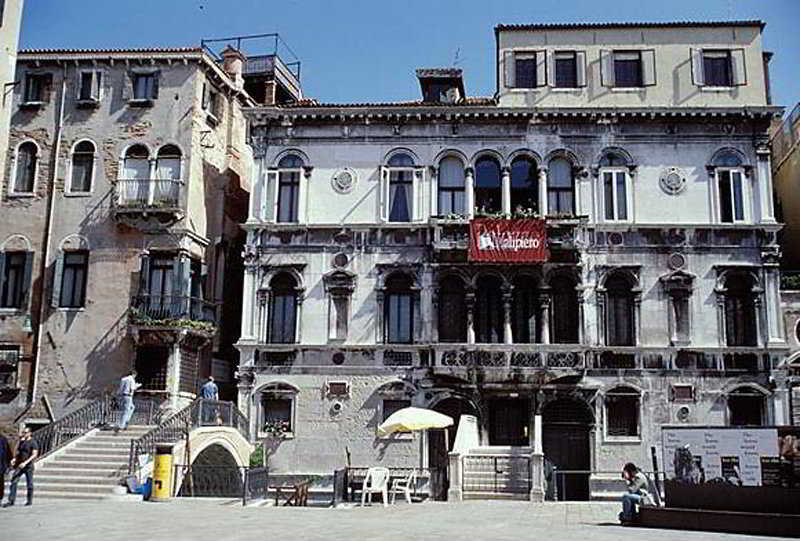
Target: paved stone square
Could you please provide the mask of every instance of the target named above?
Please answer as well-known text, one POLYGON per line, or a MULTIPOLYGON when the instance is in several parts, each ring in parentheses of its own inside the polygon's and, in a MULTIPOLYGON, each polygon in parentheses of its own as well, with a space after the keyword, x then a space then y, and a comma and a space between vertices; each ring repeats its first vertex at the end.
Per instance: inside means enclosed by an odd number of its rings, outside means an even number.
POLYGON ((615 504, 591 503, 551 503, 540 505, 517 502, 484 501, 455 504, 438 503, 400 504, 385 509, 380 505, 364 508, 306 508, 242 507, 240 502, 229 500, 185 499, 162 503, 150 503, 134 501, 68 502, 44 501, 33 506, 0 509, 0 538, 17 541, 28 540, 155 540, 159 539, 180 540, 296 539, 305 541, 346 539, 381 540, 411 539, 456 541, 540 539, 564 541, 707 540, 774 540, 779 538, 699 532, 621 527, 614 520, 620 507, 615 504))

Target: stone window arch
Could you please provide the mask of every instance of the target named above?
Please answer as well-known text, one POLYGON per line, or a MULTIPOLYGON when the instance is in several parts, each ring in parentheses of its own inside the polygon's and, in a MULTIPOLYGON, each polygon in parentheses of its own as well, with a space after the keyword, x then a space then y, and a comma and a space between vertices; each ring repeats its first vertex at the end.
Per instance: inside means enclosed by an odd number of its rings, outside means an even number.
POLYGON ((70 170, 68 177, 70 180, 67 193, 74 194, 91 193, 94 183, 97 157, 95 144, 90 140, 84 139, 75 143, 71 149, 70 170))
POLYGON ((498 213, 503 211, 502 169, 500 161, 493 154, 483 154, 475 161, 474 174, 474 188, 475 208, 478 213, 498 213))
POLYGON ((10 194, 31 194, 35 193, 36 184, 39 168, 40 153, 38 144, 31 140, 27 140, 20 143, 15 150, 14 172, 15 171, 14 180, 10 194))
POLYGON ((540 172, 536 160, 531 156, 527 154, 520 154, 512 159, 510 169, 510 208, 512 213, 539 213, 539 176, 540 172))
POLYGON ((600 335, 605 345, 610 346, 636 346, 638 342, 640 318, 641 289, 639 285, 639 267, 626 268, 613 267, 608 269, 600 268, 601 276, 600 284, 597 288, 597 297, 600 335))
POLYGON ((453 155, 447 155, 439 161, 438 168, 438 185, 437 212, 439 216, 456 215, 466 215, 466 173, 464 161, 457 156, 453 155))
POLYGON ((712 199, 714 207, 715 220, 720 223, 744 223, 750 221, 753 211, 753 191, 750 179, 753 166, 747 163, 744 154, 733 148, 728 147, 717 150, 712 157, 710 163, 706 166, 712 186, 712 199))
POLYGON ((740 385, 730 390, 725 394, 727 401, 728 425, 733 426, 763 426, 767 423, 768 415, 767 400, 768 392, 759 386, 751 385, 740 385))
POLYGON ((276 344, 282 343, 289 344, 297 342, 297 325, 299 320, 300 290, 298 282, 290 272, 283 271, 275 274, 269 282, 266 334, 266 342, 276 344))
POLYGON ((297 400, 300 390, 295 386, 289 383, 281 381, 273 381, 262 386, 253 393, 257 408, 258 438, 274 437, 280 435, 285 438, 292 438, 296 433, 296 416, 297 400))

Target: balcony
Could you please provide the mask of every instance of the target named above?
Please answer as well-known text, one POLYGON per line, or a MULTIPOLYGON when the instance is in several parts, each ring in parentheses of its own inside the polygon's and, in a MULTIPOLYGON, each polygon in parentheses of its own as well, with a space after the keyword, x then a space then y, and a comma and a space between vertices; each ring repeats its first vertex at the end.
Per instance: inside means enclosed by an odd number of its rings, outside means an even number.
POLYGON ((210 335, 214 334, 218 325, 217 304, 200 298, 185 296, 155 295, 143 294, 132 297, 129 312, 129 322, 137 327, 183 329, 201 334, 210 335))
POLYGON ((181 206, 181 196, 183 181, 176 179, 118 179, 113 204, 114 218, 133 227, 145 231, 162 229, 180 220, 183 216, 183 210, 181 206))

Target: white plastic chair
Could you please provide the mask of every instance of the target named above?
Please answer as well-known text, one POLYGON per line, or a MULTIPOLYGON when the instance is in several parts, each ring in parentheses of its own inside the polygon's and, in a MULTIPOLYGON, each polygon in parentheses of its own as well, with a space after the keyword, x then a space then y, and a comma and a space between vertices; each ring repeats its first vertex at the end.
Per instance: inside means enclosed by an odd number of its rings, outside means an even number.
POLYGON ((395 503, 397 493, 403 493, 408 504, 412 504, 411 495, 412 491, 415 489, 417 480, 417 474, 416 470, 412 470, 410 474, 404 478, 400 479, 396 479, 392 482, 390 490, 392 499, 391 504, 395 503))
POLYGON ((381 493, 384 507, 388 507, 388 484, 390 474, 388 468, 382 467, 374 467, 368 469, 367 473, 362 486, 362 493, 361 506, 364 506, 368 493, 370 498, 370 504, 372 501, 372 493, 381 493))

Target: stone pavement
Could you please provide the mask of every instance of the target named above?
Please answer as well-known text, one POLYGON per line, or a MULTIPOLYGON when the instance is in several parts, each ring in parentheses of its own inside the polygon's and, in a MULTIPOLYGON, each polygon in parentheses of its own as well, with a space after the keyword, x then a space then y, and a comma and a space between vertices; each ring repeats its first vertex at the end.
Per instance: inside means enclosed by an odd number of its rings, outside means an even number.
POLYGON ((242 507, 239 501, 212 499, 181 499, 163 503, 105 500, 98 502, 44 501, 33 506, 0 509, 0 539, 14 540, 105 541, 134 539, 138 541, 161 540, 238 540, 273 539, 306 541, 311 540, 437 540, 458 541, 540 539, 547 541, 651 541, 669 540, 692 541, 774 540, 779 538, 697 532, 621 527, 614 520, 620 507, 615 504, 591 503, 552 503, 536 505, 523 502, 486 501, 455 504, 440 503, 400 504, 385 509, 380 505, 364 508, 306 508, 242 507))

